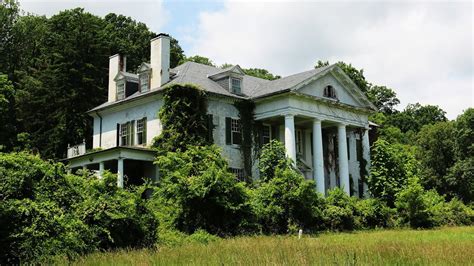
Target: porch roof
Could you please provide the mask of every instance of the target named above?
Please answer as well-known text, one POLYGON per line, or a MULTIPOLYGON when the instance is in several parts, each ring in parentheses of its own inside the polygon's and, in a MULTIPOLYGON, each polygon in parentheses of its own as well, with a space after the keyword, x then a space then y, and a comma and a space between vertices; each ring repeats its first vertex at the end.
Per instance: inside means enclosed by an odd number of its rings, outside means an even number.
POLYGON ((91 164, 100 163, 100 162, 114 160, 122 158, 123 159, 129 159, 143 161, 154 161, 156 156, 156 151, 152 149, 141 147, 121 146, 91 152, 71 158, 60 160, 64 162, 68 162, 71 168, 78 167, 91 164))

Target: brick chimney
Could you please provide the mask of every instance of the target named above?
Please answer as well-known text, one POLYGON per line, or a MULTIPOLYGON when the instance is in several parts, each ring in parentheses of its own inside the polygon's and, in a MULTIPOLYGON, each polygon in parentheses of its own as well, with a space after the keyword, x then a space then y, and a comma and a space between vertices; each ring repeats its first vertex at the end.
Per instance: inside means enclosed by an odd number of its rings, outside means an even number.
POLYGON ((170 55, 170 38, 168 34, 160 33, 157 37, 151 40, 151 45, 150 64, 152 69, 151 72, 151 89, 157 88, 161 86, 169 81, 170 55))
POLYGON ((116 83, 114 79, 119 72, 122 71, 126 72, 126 57, 119 54, 117 54, 110 57, 109 58, 109 72, 108 93, 108 102, 114 102, 116 99, 116 83))

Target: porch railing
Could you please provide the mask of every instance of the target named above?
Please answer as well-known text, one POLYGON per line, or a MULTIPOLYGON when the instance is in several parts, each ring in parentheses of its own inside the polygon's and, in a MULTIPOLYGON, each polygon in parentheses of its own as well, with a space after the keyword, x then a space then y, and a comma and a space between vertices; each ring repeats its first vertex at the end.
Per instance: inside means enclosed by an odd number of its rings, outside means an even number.
POLYGON ((67 155, 67 158, 71 158, 82 155, 86 153, 86 144, 84 139, 83 142, 79 144, 72 146, 71 147, 68 143, 67 155))

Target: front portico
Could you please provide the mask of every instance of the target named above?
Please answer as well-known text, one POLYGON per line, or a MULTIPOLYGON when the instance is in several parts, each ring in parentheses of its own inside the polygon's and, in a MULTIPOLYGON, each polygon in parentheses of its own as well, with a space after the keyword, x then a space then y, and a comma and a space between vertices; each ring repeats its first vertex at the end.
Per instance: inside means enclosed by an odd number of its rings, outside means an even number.
POLYGON ((317 191, 324 195, 329 188, 340 187, 348 194, 362 197, 366 195, 367 187, 365 180, 368 174, 370 161, 370 146, 368 136, 369 125, 368 118, 368 112, 362 108, 347 105, 335 100, 323 99, 297 92, 289 92, 256 102, 255 118, 265 126, 270 127, 271 139, 277 139, 284 142, 287 154, 296 164, 306 178, 315 180, 317 191))

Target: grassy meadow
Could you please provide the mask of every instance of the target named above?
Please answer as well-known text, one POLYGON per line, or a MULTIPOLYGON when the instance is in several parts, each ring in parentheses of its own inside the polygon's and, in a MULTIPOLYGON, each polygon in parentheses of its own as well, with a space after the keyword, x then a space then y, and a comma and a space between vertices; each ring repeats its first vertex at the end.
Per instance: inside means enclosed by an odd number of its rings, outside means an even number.
POLYGON ((160 247, 154 250, 149 249, 139 250, 122 250, 113 252, 95 253, 75 260, 71 264, 82 265, 248 265, 319 265, 324 264, 351 265, 366 264, 377 265, 474 265, 474 226, 469 227, 448 227, 431 230, 394 230, 364 231, 349 233, 327 233, 311 236, 303 236, 302 240, 294 236, 264 236, 240 237, 218 240, 207 244, 191 243, 176 247, 160 247))

